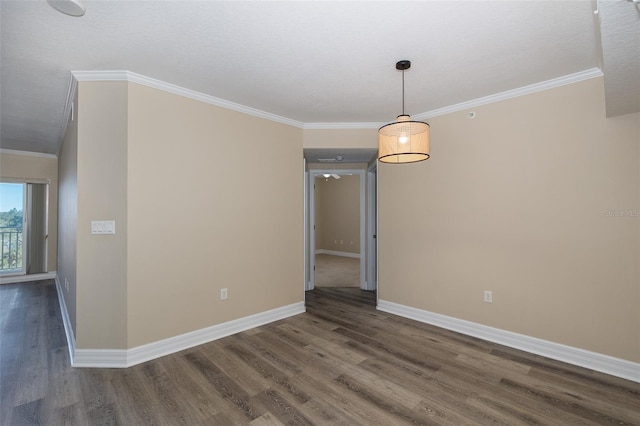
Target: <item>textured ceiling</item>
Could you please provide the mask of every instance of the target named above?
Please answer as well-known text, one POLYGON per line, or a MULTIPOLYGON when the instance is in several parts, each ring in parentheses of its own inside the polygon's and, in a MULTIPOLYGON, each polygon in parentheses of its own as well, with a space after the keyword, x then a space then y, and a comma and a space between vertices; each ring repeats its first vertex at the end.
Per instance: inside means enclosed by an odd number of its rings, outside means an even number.
MULTIPOLYGON (((406 73, 406 111, 414 115, 598 67, 602 61, 598 23, 590 1, 550 1, 298 2, 142 1, 85 1, 86 15, 76 19, 53 10, 45 1, 4 1, 0 2, 1 67, 0 147, 49 153, 57 153, 71 70, 126 70, 303 123, 378 123, 392 121, 401 111, 401 74, 395 70, 395 61, 409 58, 414 66, 406 73)), ((628 14, 637 12, 628 2, 628 14)))
POLYGON ((605 72, 605 83, 607 110, 607 116, 615 116, 640 111, 640 10, 633 5, 626 1, 600 1, 598 3, 598 14, 601 23, 603 55, 603 68, 605 72))

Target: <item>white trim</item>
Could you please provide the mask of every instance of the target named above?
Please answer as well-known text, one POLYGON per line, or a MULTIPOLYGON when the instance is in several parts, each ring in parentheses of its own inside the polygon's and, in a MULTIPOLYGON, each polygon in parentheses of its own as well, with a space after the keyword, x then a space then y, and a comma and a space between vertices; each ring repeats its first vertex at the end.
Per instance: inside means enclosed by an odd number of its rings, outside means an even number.
MULTIPOLYGON (((367 247, 366 253, 367 259, 367 290, 373 291, 377 289, 378 285, 377 272, 377 238, 373 238, 377 233, 377 159, 367 168, 367 237, 366 235, 367 247)), ((380 294, 377 291, 376 295, 380 294)))
MULTIPOLYGON (((77 81, 126 81, 136 83, 246 114, 303 129, 307 130, 330 129, 372 129, 381 127, 389 122, 345 122, 305 123, 229 101, 139 74, 124 70, 105 70, 103 71, 71 71, 72 76, 67 101, 64 112, 64 117, 60 140, 64 137, 69 118, 71 105, 77 81)), ((603 74, 600 68, 592 68, 586 70, 503 92, 413 115, 414 120, 423 120, 489 104, 550 89, 602 76, 603 74)))
POLYGON ((304 226, 304 244, 303 248, 304 252, 304 270, 303 287, 306 301, 306 291, 310 289, 310 269, 309 254, 310 254, 309 245, 309 174, 307 170, 307 163, 305 158, 303 158, 303 177, 304 187, 303 191, 304 197, 304 218, 303 222, 304 226))
POLYGON ((56 279, 56 270, 51 272, 34 274, 26 274, 12 276, 8 276, 4 277, 0 276, 0 284, 10 284, 27 282, 36 281, 40 281, 50 279, 56 279))
POLYGON ((103 71, 71 71, 71 74, 79 81, 126 81, 142 85, 199 101, 246 114, 291 126, 299 128, 303 128, 303 123, 298 121, 229 101, 169 83, 125 70, 107 70, 103 71))
MULTIPOLYGON (((471 100, 437 109, 417 114, 412 115, 413 120, 424 120, 460 111, 478 107, 501 101, 567 85, 594 78, 601 77, 603 74, 600 68, 592 68, 586 70, 545 81, 514 89, 471 100)), ((389 122, 380 123, 376 122, 339 122, 335 123, 304 123, 303 129, 367 129, 378 128, 389 122)))
POLYGON ((127 362, 127 349, 76 349, 74 361, 72 363, 72 367, 83 368, 124 368, 128 367, 127 362))
POLYGON ((95 82, 102 81, 100 82, 111 81, 129 81, 131 75, 138 75, 125 70, 100 70, 94 71, 72 70, 71 73, 74 78, 79 82, 95 82))
POLYGON ((75 337, 66 305, 63 293, 63 289, 58 275, 55 276, 55 281, 59 303, 60 308, 64 326, 69 354, 70 362, 73 367, 74 364, 74 356, 76 351, 75 346, 75 337))
POLYGON ((216 325, 148 344, 129 349, 75 349, 75 360, 72 365, 76 367, 109 368, 125 368, 206 343, 253 328, 305 312, 304 301, 216 325))
MULTIPOLYGON (((365 250, 366 244, 366 177, 367 173, 364 169, 359 172, 360 180, 360 192, 359 196, 360 210, 360 251, 365 250)), ((366 279, 366 256, 362 256, 360 262, 360 272, 361 290, 368 290, 366 279)))
POLYGON ((73 103, 76 94, 78 81, 71 73, 70 80, 66 99, 62 114, 62 123, 61 127, 59 131, 58 141, 57 154, 59 154, 68 126, 72 118, 73 103))
POLYGON ((31 233, 29 216, 31 215, 30 209, 31 205, 29 197, 29 188, 26 183, 22 183, 23 193, 22 200, 23 220, 22 229, 23 237, 23 242, 22 246, 23 250, 23 256, 20 274, 26 277, 27 265, 30 261, 29 257, 30 245, 30 235, 31 233))
POLYGON ((379 300, 377 308, 379 310, 468 335, 553 359, 619 377, 636 382, 640 382, 640 363, 633 362, 598 353, 557 343, 496 328, 403 305, 383 300, 379 300))
POLYGON ((481 106, 509 99, 535 93, 594 78, 601 77, 603 74, 599 68, 593 68, 587 70, 564 76, 541 82, 518 88, 498 93, 434 110, 418 114, 412 115, 412 119, 417 120, 423 120, 447 114, 481 106))
POLYGON ((307 130, 338 129, 377 129, 388 123, 366 122, 329 122, 325 123, 303 123, 303 129, 307 130))
POLYGON ((317 254, 324 254, 337 256, 360 259, 361 255, 358 253, 354 253, 339 251, 330 250, 322 249, 318 249, 314 251, 317 254))
POLYGON ((45 158, 57 159, 57 156, 54 154, 43 153, 37 152, 17 150, 12 149, 0 148, 0 154, 5 154, 18 155, 45 158))
POLYGON ((315 269, 316 271, 315 252, 316 241, 315 234, 315 175, 312 170, 309 170, 308 175, 308 193, 309 207, 308 212, 309 242, 307 247, 309 262, 309 281, 305 288, 306 291, 315 289, 315 269))

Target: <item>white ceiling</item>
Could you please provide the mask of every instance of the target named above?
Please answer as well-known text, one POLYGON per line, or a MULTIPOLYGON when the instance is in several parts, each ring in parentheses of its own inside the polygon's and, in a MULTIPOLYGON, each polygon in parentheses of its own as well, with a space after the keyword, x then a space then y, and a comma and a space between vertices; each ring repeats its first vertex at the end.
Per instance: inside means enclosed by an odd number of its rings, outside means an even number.
POLYGON ((607 92, 607 109, 622 97, 634 99, 628 90, 639 83, 633 67, 625 66, 630 51, 640 52, 639 12, 626 0, 612 0, 616 5, 602 7, 600 15, 594 15, 595 4, 590 1, 463 1, 383 2, 167 1, 85 1, 86 15, 76 18, 58 13, 44 1, 15 1, 1 0, 0 5, 1 64, 0 147, 55 154, 58 150, 64 109, 72 70, 125 70, 300 122, 301 127, 321 123, 377 123, 392 121, 401 111, 401 73, 395 70, 396 60, 411 59, 413 68, 406 72, 406 112, 415 115, 595 68, 604 68, 607 91, 611 87, 607 69, 621 68, 611 95, 607 92), (600 41, 601 30, 605 41, 607 8, 625 16, 626 48, 601 66, 610 42, 600 41))
POLYGON ((603 68, 605 76, 605 92, 607 108, 607 116, 616 116, 640 111, 640 2, 635 9, 628 1, 599 1, 598 5, 603 53, 603 68))

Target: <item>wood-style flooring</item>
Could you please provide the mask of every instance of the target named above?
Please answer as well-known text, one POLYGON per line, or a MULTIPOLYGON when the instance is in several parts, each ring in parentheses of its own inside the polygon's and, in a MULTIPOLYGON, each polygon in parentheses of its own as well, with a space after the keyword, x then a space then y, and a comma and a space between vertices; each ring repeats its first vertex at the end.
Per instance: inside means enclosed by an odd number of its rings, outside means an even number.
POLYGON ((357 425, 441 424, 445 425, 524 424, 566 425, 575 424, 640 424, 640 384, 583 369, 374 310, 375 294, 352 288, 321 288, 307 293, 308 312, 127 369, 83 369, 70 367, 55 286, 50 282, 0 286, 0 425, 44 424, 49 425, 278 425, 282 424, 357 425))
POLYGON ((315 287, 360 287, 360 259, 326 254, 316 254, 315 261, 315 287))

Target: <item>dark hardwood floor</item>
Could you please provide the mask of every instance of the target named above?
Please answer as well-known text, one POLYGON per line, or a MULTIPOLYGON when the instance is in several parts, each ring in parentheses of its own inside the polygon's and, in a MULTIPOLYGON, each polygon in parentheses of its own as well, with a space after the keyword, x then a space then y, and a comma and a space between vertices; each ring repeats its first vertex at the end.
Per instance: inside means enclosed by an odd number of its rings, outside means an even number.
POLYGON ((375 294, 352 288, 321 288, 307 293, 307 313, 273 323, 127 369, 71 369, 55 287, 49 282, 0 286, 0 425, 44 424, 49 425, 135 425, 336 424, 349 425, 444 424, 448 425, 495 424, 513 425, 522 424, 640 424, 640 384, 583 369, 416 322, 374 310, 375 294))

